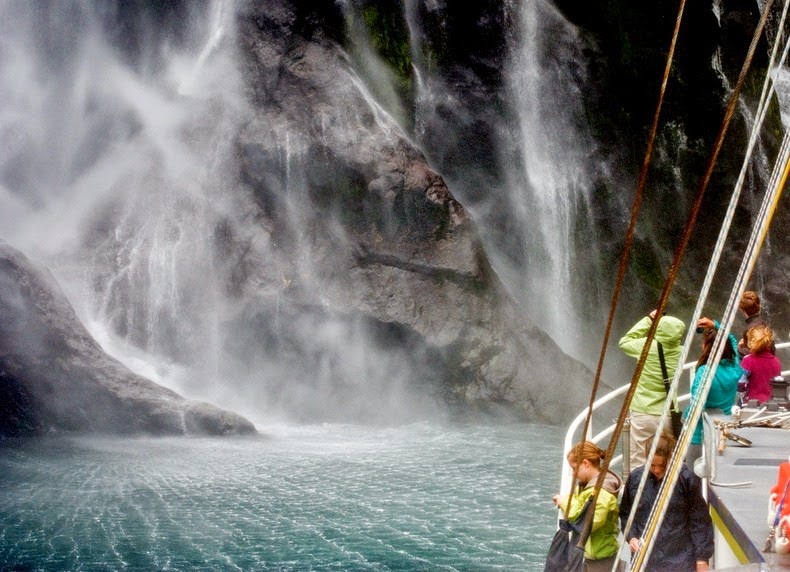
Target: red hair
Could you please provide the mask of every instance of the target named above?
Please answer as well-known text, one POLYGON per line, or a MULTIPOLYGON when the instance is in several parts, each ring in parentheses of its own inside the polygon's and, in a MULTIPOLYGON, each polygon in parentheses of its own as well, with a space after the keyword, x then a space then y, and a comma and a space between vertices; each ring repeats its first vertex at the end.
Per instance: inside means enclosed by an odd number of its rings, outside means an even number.
POLYGON ((576 444, 569 452, 567 456, 569 462, 581 463, 584 460, 588 460, 594 467, 600 467, 601 462, 605 459, 606 452, 590 441, 583 441, 576 444))

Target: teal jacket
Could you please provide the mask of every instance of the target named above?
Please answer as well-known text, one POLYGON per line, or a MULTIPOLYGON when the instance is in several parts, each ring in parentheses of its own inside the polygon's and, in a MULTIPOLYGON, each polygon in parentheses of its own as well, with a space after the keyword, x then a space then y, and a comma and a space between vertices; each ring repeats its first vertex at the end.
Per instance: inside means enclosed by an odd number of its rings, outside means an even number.
MULTIPOLYGON (((662 344, 668 374, 671 380, 679 361, 682 349, 681 342, 686 326, 680 319, 670 316, 663 316, 660 320, 635 392, 631 404, 630 409, 637 412, 653 415, 661 415, 666 397, 666 391, 663 381, 663 376, 659 358, 657 341, 662 344)), ((619 341, 619 346, 626 355, 638 359, 644 347, 647 333, 652 323, 651 318, 645 317, 634 325, 619 341)))
MULTIPOLYGON (((618 552, 619 512, 617 496, 623 482, 615 472, 609 471, 599 492, 594 513, 591 532, 586 542, 584 558, 588 560, 598 560, 612 556, 618 552)), ((588 499, 592 496, 595 486, 595 482, 591 482, 584 485, 579 484, 576 494, 572 495, 569 511, 566 517, 572 523, 577 520, 588 499)), ((561 496, 557 505, 563 510, 567 507, 567 496, 561 496)))
MULTIPOLYGON (((735 400, 739 381, 744 372, 740 365, 740 357, 738 351, 738 342, 735 336, 729 333, 728 340, 734 351, 734 358, 727 360, 721 359, 717 367, 705 402, 705 409, 721 409, 726 416, 731 414, 735 400)), ((708 367, 706 363, 697 369, 691 386, 692 406, 701 390, 702 380, 708 367)), ((691 442, 693 444, 701 444, 703 439, 703 423, 701 418, 696 426, 691 442)), ((688 417, 690 406, 684 413, 684 418, 688 417)), ((716 328, 719 329, 719 323, 715 322, 716 328)))

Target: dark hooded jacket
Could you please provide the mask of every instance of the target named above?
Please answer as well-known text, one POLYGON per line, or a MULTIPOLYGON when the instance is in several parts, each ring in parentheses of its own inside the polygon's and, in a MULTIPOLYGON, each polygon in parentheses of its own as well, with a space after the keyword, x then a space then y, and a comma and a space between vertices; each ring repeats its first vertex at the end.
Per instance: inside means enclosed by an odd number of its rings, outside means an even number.
MULTIPOLYGON (((669 502, 662 525, 654 539, 653 547, 645 569, 654 572, 670 571, 675 572, 694 571, 698 560, 709 560, 714 554, 713 528, 708 506, 702 495, 701 480, 684 465, 681 470, 674 490, 669 502)), ((635 538, 641 538, 653 504, 656 499, 661 482, 649 473, 631 528, 626 535, 626 543, 635 538)), ((645 466, 640 466, 630 473, 624 489, 620 507, 621 529, 626 525, 645 466)))

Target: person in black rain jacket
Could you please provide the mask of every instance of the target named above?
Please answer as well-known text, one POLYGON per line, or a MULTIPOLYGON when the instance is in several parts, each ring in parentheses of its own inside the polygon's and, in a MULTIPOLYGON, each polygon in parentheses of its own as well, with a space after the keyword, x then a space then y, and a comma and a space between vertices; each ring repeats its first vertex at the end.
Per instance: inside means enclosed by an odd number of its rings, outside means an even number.
MULTIPOLYGON (((708 506, 702 495, 702 485, 700 479, 684 464, 667 508, 663 522, 657 534, 645 569, 654 572, 670 571, 675 572, 695 571, 700 572, 709 570, 708 562, 714 552, 713 528, 708 506)), ((644 470, 650 470, 631 528, 625 537, 633 553, 641 548, 641 537, 675 446, 675 439, 668 435, 662 435, 651 463, 634 469, 629 475, 623 494, 620 506, 621 527, 624 531, 644 470)), ((647 442, 647 454, 652 443, 647 442)))

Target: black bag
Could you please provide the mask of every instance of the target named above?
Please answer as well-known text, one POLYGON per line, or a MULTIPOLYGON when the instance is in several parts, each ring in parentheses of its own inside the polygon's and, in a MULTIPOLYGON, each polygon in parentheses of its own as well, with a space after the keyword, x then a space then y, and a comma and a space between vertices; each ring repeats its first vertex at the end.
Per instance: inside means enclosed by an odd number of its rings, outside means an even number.
POLYGON ((672 410, 670 411, 671 417, 671 424, 672 432, 673 436, 677 439, 680 435, 682 431, 683 425, 682 413, 678 411, 672 410))
POLYGON ((580 542, 588 510, 592 501, 588 501, 578 518, 572 523, 565 519, 559 520, 559 528, 552 541, 545 563, 544 572, 582 572, 584 568, 584 551, 583 547, 587 540, 580 542))
MULTIPOLYGON (((672 433, 675 438, 679 437, 683 427, 683 421, 681 412, 677 411, 671 407, 670 412, 672 433)), ((670 382, 665 362, 662 344, 657 342, 660 363, 663 377, 663 381, 667 395, 669 395, 670 389, 670 382)))

